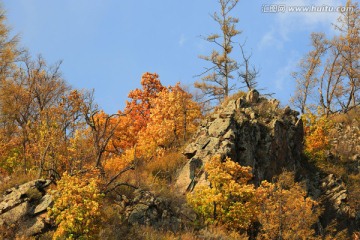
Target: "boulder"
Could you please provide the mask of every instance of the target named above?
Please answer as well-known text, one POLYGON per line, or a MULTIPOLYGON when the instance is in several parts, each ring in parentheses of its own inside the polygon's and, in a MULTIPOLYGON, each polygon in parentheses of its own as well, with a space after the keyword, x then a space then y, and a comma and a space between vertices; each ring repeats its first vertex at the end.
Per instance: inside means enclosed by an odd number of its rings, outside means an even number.
POLYGON ((40 201, 40 203, 35 207, 33 215, 34 213, 35 215, 43 212, 47 210, 48 207, 52 204, 53 200, 51 195, 47 194, 45 195, 44 195, 40 201))
POLYGON ((134 192, 134 198, 131 200, 125 197, 122 203, 124 210, 125 216, 129 224, 134 225, 144 225, 151 226, 157 229, 169 229, 173 231, 178 231, 181 227, 181 220, 177 217, 178 213, 172 209, 169 202, 164 199, 155 196, 152 192, 139 189, 134 192))
POLYGON ((258 91, 254 89, 253 89, 247 93, 246 97, 246 101, 249 103, 257 103, 259 99, 259 95, 260 96, 258 91))
POLYGON ((51 206, 53 202, 51 195, 46 193, 46 189, 52 181, 48 180, 39 179, 25 183, 7 190, 0 199, 0 226, 4 228, 13 228, 13 231, 20 235, 29 236, 35 236, 45 231, 50 225, 45 221, 46 209, 51 206))
POLYGON ((321 180, 321 188, 323 197, 323 201, 325 201, 329 202, 332 208, 336 213, 339 216, 351 214, 350 212, 350 208, 347 203, 348 199, 348 193, 345 185, 341 179, 337 177, 333 174, 330 174, 321 180))

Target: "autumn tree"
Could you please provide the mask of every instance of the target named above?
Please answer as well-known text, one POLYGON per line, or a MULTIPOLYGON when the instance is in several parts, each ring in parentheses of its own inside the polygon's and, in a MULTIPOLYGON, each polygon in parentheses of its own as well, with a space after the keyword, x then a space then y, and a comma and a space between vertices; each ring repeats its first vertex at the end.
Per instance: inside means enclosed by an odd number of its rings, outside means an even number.
POLYGON ((73 171, 82 169, 84 165, 91 161, 92 152, 90 132, 87 128, 85 118, 83 114, 84 96, 86 92, 75 90, 69 90, 62 98, 57 108, 53 110, 56 115, 56 121, 62 133, 62 140, 59 142, 66 148, 62 154, 64 158, 62 171, 68 171, 69 173, 73 173, 73 171))
POLYGON ((258 234, 259 239, 311 239, 316 235, 312 225, 316 223, 321 212, 317 207, 318 203, 309 197, 301 184, 294 182, 294 174, 286 172, 280 175, 275 183, 270 183, 264 180, 258 188, 249 182, 252 178, 251 167, 244 167, 228 158, 221 162, 220 156, 215 156, 206 164, 204 170, 207 176, 208 185, 202 185, 195 188, 194 192, 188 193, 187 198, 188 202, 200 216, 202 216, 207 224, 224 226, 231 230, 254 232, 254 223, 260 223, 260 228, 258 234))
POLYGON ((86 134, 80 136, 79 132, 85 133, 85 118, 83 113, 84 99, 80 91, 72 90, 61 77, 60 62, 50 67, 41 56, 33 60, 29 54, 23 54, 17 66, 15 66, 12 74, 2 81, 0 102, 3 131, 7 133, 8 139, 2 161, 9 171, 13 171, 21 165, 24 172, 31 170, 37 170, 40 177, 44 174, 60 176, 61 172, 67 171, 71 172, 80 167, 89 159, 89 149, 88 139, 83 138, 86 134), (73 150, 75 144, 78 151, 73 150))
MULTIPOLYGON (((15 62, 20 53, 17 47, 18 40, 17 36, 11 38, 10 36, 8 27, 5 25, 6 17, 3 10, 0 8, 0 109, 6 107, 6 103, 3 101, 6 97, 6 93, 3 91, 7 81, 12 75, 16 66, 15 62)), ((15 147, 19 144, 18 139, 14 139, 13 135, 16 130, 16 126, 11 122, 7 121, 6 117, 0 113, 0 171, 10 171, 10 173, 17 163, 16 160, 19 150, 15 147)))
POLYGON ((233 74, 238 68, 238 65, 235 59, 231 58, 231 54, 233 51, 234 38, 240 34, 241 32, 235 28, 238 22, 238 18, 230 16, 231 11, 234 9, 238 2, 238 0, 219 0, 220 8, 220 12, 215 12, 212 16, 213 20, 218 23, 221 30, 221 34, 213 34, 206 37, 205 40, 216 45, 220 49, 219 51, 214 49, 210 56, 199 56, 202 59, 211 63, 211 67, 206 67, 204 72, 199 76, 203 76, 200 81, 195 82, 195 87, 200 89, 206 97, 208 97, 207 101, 211 101, 215 100, 221 102, 235 87, 231 80, 235 78, 233 74))
POLYGON ((104 111, 100 110, 94 100, 94 92, 88 92, 82 95, 83 99, 81 107, 81 111, 88 127, 90 132, 93 152, 93 158, 92 162, 93 166, 101 170, 103 175, 103 159, 105 154, 109 149, 109 144, 114 136, 114 134, 121 120, 120 118, 120 114, 117 113, 113 114, 106 114, 104 111))
POLYGON ((210 186, 198 186, 194 192, 188 194, 187 198, 190 205, 194 207, 195 211, 202 216, 207 224, 223 225, 232 230, 237 230, 246 231, 255 220, 257 210, 254 185, 248 183, 252 179, 251 168, 242 166, 228 158, 222 162, 220 156, 214 156, 209 162, 205 164, 205 170, 210 186))
POLYGON ((316 33, 312 34, 312 49, 300 63, 300 69, 294 74, 297 84, 297 90, 292 100, 295 106, 299 108, 303 114, 306 108, 317 111, 310 105, 320 106, 322 113, 328 115, 337 112, 347 112, 360 104, 359 100, 360 84, 359 80, 360 62, 360 15, 359 4, 348 0, 346 6, 346 11, 341 12, 337 23, 334 24, 335 28, 339 33, 331 39, 326 38, 324 34, 320 33, 316 33))
POLYGON ((0 97, 2 117, 7 126, 13 126, 13 138, 19 138, 20 143, 19 145, 23 162, 23 170, 26 172, 31 163, 32 159, 29 146, 33 141, 29 137, 32 132, 36 131, 37 127, 42 123, 49 122, 53 113, 53 109, 57 107, 62 97, 68 90, 66 83, 61 77, 59 69, 60 63, 54 66, 48 66, 40 55, 36 60, 32 60, 28 55, 24 55, 20 64, 14 71, 13 75, 2 82, 2 94, 0 97))
POLYGON ((100 184, 96 178, 86 178, 86 181, 82 176, 71 175, 64 173, 61 179, 57 184, 57 189, 53 192, 54 200, 54 205, 49 210, 48 214, 51 219, 53 219, 57 227, 55 233, 54 231, 53 239, 97 239, 96 235, 100 230, 99 226, 101 221, 101 201, 103 196, 100 192, 98 184, 100 184))
POLYGON ((305 142, 304 140, 304 153, 312 159, 317 160, 318 163, 321 163, 325 161, 327 151, 329 151, 331 147, 330 142, 329 132, 333 125, 331 121, 325 116, 318 116, 311 113, 307 113, 302 116, 304 123, 305 142))
POLYGON ((142 82, 144 85, 141 90, 131 91, 133 99, 131 103, 129 102, 119 118, 119 122, 109 143, 104 156, 104 165, 106 172, 116 175, 118 171, 133 166, 140 170, 135 172, 139 175, 141 171, 151 174, 154 169, 158 169, 155 174, 159 172, 171 172, 176 168, 176 164, 180 163, 182 159, 181 156, 174 159, 165 160, 174 156, 179 156, 175 152, 187 141, 196 130, 202 116, 199 104, 192 100, 192 95, 190 94, 177 84, 175 86, 163 87, 160 82, 157 74, 152 74, 146 73, 143 77, 142 82), (135 123, 138 119, 142 126, 135 123), (147 85, 154 85, 155 82, 155 88, 147 85), (156 76, 156 78, 148 78, 151 76, 156 76), (155 91, 149 91, 148 89, 155 89, 155 91), (137 101, 134 99, 142 99, 137 101))
MULTIPOLYGON (((129 123, 124 125, 128 131, 125 132, 126 138, 127 146, 134 146, 137 141, 137 136, 140 131, 146 127, 150 119, 151 99, 156 98, 158 93, 162 91, 165 87, 160 82, 158 74, 146 72, 142 75, 141 82, 142 89, 137 89, 130 91, 128 97, 131 101, 127 101, 126 106, 123 112, 127 117, 123 120, 129 123)), ((125 134, 123 130, 121 134, 125 134)))
POLYGON ((324 39, 325 35, 321 33, 313 33, 311 36, 311 42, 313 50, 308 53, 304 59, 302 59, 299 65, 300 69, 298 72, 294 72, 293 76, 297 84, 296 86, 297 88, 295 94, 291 100, 296 107, 300 109, 301 113, 304 114, 308 103, 309 96, 313 95, 314 88, 318 83, 317 75, 318 67, 320 66, 322 57, 325 53, 327 47, 324 39))
POLYGON ((137 154, 147 156, 154 154, 154 149, 161 148, 165 149, 171 146, 178 146, 184 142, 195 130, 199 120, 201 117, 200 106, 192 100, 192 95, 188 93, 178 85, 165 87, 161 84, 158 74, 145 73, 142 77, 141 81, 142 89, 138 89, 132 90, 129 94, 130 101, 128 101, 124 110, 120 112, 119 123, 114 132, 114 137, 112 138, 109 146, 115 151, 122 152, 132 149, 130 152, 134 152, 135 147, 137 154), (141 153, 147 152, 147 155, 141 153))
POLYGON ((217 0, 220 6, 220 10, 211 15, 213 19, 219 26, 221 33, 219 34, 212 34, 204 38, 208 42, 214 44, 215 48, 209 56, 200 56, 200 58, 208 62, 209 62, 210 67, 205 67, 205 70, 196 77, 202 77, 201 79, 195 82, 195 87, 201 90, 203 102, 206 106, 210 106, 214 103, 222 102, 237 86, 236 81, 234 80, 240 81, 243 86, 249 90, 254 89, 257 85, 256 79, 259 75, 259 70, 251 64, 251 59, 252 55, 247 55, 244 49, 245 43, 240 44, 237 38, 241 33, 236 27, 239 19, 230 15, 233 9, 235 8, 239 1, 237 0, 217 0), (233 57, 235 45, 239 45, 239 58, 233 57))
POLYGON ((36 122, 36 126, 32 130, 29 137, 31 141, 30 148, 31 154, 35 160, 34 162, 38 168, 39 176, 46 175, 56 174, 58 178, 62 172, 67 171, 71 173, 82 168, 92 160, 92 150, 90 132, 86 127, 86 123, 82 114, 81 107, 83 103, 82 93, 76 90, 72 90, 65 93, 61 96, 56 105, 46 110, 45 114, 46 118, 36 122))
POLYGON ((356 106, 360 103, 359 95, 360 87, 360 11, 358 2, 353 3, 351 0, 347 0, 346 7, 347 11, 342 12, 337 24, 335 24, 335 28, 340 31, 339 41, 339 45, 336 47, 340 50, 341 56, 340 61, 344 69, 344 74, 346 79, 343 87, 346 94, 345 99, 339 98, 339 104, 341 105, 342 109, 349 110, 349 108, 356 106))
POLYGON ((0 50, 1 48, 0 55, 0 80, 2 81, 4 80, 11 75, 13 69, 15 65, 15 62, 17 58, 21 53, 17 46, 18 42, 18 36, 10 37, 9 30, 9 28, 5 25, 6 17, 4 12, 1 8, 0 10, 0 50))
POLYGON ((186 92, 177 84, 173 87, 165 88, 160 92, 158 93, 156 98, 152 98, 150 102, 152 106, 150 110, 150 118, 147 127, 139 133, 139 147, 143 146, 149 149, 153 142, 154 147, 168 148, 172 146, 179 146, 187 140, 191 134, 195 132, 197 128, 198 122, 201 116, 200 108, 198 104, 193 101, 191 94, 186 92))
POLYGON ((294 174, 286 172, 279 176, 278 181, 273 184, 264 181, 257 190, 260 211, 257 216, 261 226, 259 239, 314 239, 315 232, 311 225, 316 223, 321 212, 315 207, 319 204, 310 198, 303 189, 299 183, 294 182, 294 174))

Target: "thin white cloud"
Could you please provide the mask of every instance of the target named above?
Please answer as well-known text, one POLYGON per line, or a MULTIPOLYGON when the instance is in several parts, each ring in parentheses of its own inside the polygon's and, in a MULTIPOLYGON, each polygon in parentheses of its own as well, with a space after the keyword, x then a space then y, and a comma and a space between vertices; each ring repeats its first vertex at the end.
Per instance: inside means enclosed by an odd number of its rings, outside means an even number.
MULTIPOLYGON (((332 28, 331 23, 336 21, 339 15, 337 12, 322 11, 316 12, 312 11, 308 11, 290 12, 288 8, 295 7, 314 7, 317 9, 327 6, 332 7, 337 7, 342 5, 340 1, 332 0, 294 0, 290 2, 286 2, 287 12, 277 14, 277 20, 279 28, 281 35, 285 38, 289 32, 305 29, 314 29, 320 25, 327 26, 329 31, 332 28)), ((283 4, 283 1, 280 1, 275 4, 283 4)))
POLYGON ((282 49, 283 48, 283 44, 276 36, 275 38, 276 31, 273 29, 271 29, 271 30, 264 34, 258 45, 258 48, 261 50, 267 47, 274 46, 278 49, 282 49))
POLYGON ((288 89, 289 82, 289 78, 291 75, 291 74, 296 68, 298 64, 298 53, 295 51, 294 51, 290 54, 290 58, 288 60, 286 65, 278 70, 276 73, 276 77, 275 84, 276 90, 280 90, 279 91, 283 90, 288 89))
POLYGON ((290 40, 290 37, 293 32, 302 31, 315 31, 318 27, 323 27, 324 31, 329 33, 333 33, 334 29, 331 23, 335 23, 340 13, 327 11, 307 11, 288 11, 292 7, 315 7, 315 9, 319 9, 321 7, 337 7, 345 5, 345 1, 333 0, 297 0, 287 1, 279 0, 268 4, 280 6, 281 5, 286 7, 284 12, 274 13, 267 13, 269 14, 273 14, 275 17, 274 23, 270 30, 264 34, 259 45, 259 49, 266 47, 281 47, 283 43, 290 40))
POLYGON ((187 40, 187 39, 184 34, 181 34, 180 38, 178 42, 179 46, 182 47, 185 43, 187 40))

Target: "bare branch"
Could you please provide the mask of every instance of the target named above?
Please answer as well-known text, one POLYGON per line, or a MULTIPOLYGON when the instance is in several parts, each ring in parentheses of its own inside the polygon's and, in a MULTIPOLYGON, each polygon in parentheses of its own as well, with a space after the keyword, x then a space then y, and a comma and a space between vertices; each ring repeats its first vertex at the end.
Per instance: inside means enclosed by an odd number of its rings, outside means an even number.
POLYGON ((126 172, 130 170, 134 170, 135 168, 136 167, 132 164, 129 166, 128 166, 120 171, 114 176, 113 176, 107 184, 105 184, 104 188, 106 188, 112 183, 121 175, 126 172))

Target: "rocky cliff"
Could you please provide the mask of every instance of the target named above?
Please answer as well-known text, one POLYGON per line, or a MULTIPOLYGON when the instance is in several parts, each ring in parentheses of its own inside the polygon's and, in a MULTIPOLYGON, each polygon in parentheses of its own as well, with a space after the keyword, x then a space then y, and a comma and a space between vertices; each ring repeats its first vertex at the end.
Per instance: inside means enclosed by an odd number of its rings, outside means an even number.
POLYGON ((213 114, 204 120, 192 141, 186 148, 184 153, 189 160, 185 167, 181 171, 177 183, 178 188, 183 192, 190 191, 198 184, 205 183, 206 181, 202 168, 209 158, 215 155, 220 155, 223 157, 228 157, 244 166, 252 166, 256 184, 263 180, 270 180, 284 169, 295 171, 299 168, 303 143, 303 127, 301 119, 298 118, 299 113, 290 109, 289 107, 279 108, 279 102, 276 100, 270 100, 259 97, 259 93, 254 89, 245 96, 229 100, 213 114))
MULTIPOLYGON (((306 182, 308 193, 323 206, 324 212, 319 220, 318 232, 322 234, 326 227, 335 222, 338 231, 345 230, 351 232, 360 230, 360 214, 349 206, 349 192, 341 176, 323 171, 307 161, 303 154, 303 124, 298 112, 292 110, 287 106, 280 109, 278 100, 260 97, 258 92, 254 90, 242 96, 230 99, 204 120, 191 142, 185 149, 183 153, 189 160, 180 172, 176 185, 180 193, 185 193, 194 190, 198 185, 207 184, 206 177, 203 168, 207 161, 214 155, 220 155, 224 158, 228 157, 244 166, 251 166, 253 170, 254 182, 257 186, 262 180, 272 181, 274 177, 281 173, 284 169, 294 171, 298 180, 306 182)), ((346 134, 338 134, 342 142, 348 142, 347 147, 353 149, 358 149, 358 132, 352 133, 352 137, 349 141, 347 130, 346 134)), ((351 163, 360 163, 355 159, 359 155, 355 154, 351 163)), ((336 152, 337 145, 331 148, 336 152)))

